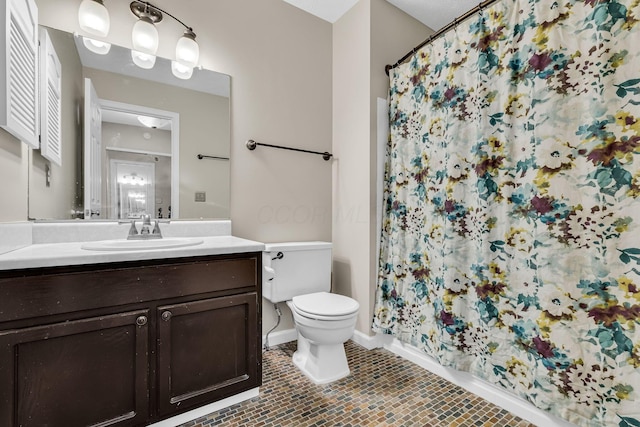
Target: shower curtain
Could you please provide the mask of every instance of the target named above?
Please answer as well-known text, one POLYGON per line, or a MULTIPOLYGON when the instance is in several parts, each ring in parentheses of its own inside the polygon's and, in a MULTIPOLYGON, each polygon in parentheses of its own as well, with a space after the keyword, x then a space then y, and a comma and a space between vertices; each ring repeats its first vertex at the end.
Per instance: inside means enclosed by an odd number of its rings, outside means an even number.
POLYGON ((640 0, 504 0, 485 9, 419 50, 408 62, 391 70, 390 109, 390 135, 385 175, 383 232, 373 328, 421 349, 443 365, 466 371, 513 392, 541 408, 581 426, 640 427, 640 0))

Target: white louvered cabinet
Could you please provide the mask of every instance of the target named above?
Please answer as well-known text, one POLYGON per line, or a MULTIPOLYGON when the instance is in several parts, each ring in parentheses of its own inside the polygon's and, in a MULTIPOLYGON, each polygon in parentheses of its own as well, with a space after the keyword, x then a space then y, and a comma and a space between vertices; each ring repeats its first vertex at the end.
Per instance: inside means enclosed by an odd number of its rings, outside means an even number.
POLYGON ((40 28, 40 35, 40 134, 41 152, 42 156, 61 167, 62 159, 61 110, 62 106, 61 97, 62 85, 61 64, 50 38, 49 34, 46 29, 40 28))
POLYGON ((37 9, 34 0, 5 0, 0 7, 1 20, 0 25, 0 50, 4 63, 0 70, 0 126, 19 139, 34 148, 39 148, 38 67, 38 52, 37 9))

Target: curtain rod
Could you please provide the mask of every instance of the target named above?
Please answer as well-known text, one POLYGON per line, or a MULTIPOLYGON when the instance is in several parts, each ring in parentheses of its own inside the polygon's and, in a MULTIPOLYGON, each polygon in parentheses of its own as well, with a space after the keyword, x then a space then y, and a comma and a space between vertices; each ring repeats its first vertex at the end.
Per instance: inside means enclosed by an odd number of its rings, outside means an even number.
POLYGON ((413 55, 420 49, 431 42, 436 38, 445 33, 476 13, 483 10, 483 9, 500 0, 487 0, 480 3, 475 7, 457 18, 447 25, 434 33, 421 43, 405 55, 394 64, 385 66, 385 72, 388 77, 390 70, 403 63, 413 55))

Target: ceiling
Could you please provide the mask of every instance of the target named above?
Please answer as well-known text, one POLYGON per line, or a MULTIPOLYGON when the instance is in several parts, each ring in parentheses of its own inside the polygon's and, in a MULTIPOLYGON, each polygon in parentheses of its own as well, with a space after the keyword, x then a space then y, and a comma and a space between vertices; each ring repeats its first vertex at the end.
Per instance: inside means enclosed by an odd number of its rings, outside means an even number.
MULTIPOLYGON (((432 29, 436 31, 479 4, 481 0, 386 0, 432 29)), ((332 23, 336 22, 340 17, 356 4, 358 0, 283 0, 318 17, 332 23)))

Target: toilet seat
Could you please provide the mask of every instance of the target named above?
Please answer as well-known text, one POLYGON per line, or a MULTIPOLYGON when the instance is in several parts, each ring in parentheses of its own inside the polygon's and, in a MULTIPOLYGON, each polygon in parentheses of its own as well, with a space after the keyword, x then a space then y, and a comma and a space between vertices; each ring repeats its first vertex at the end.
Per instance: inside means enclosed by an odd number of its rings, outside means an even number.
POLYGON ((292 305, 298 314, 311 319, 335 321, 347 319, 357 315, 359 308, 359 303, 352 298, 336 294, 332 294, 327 292, 318 292, 316 293, 308 294, 292 297, 292 305))

